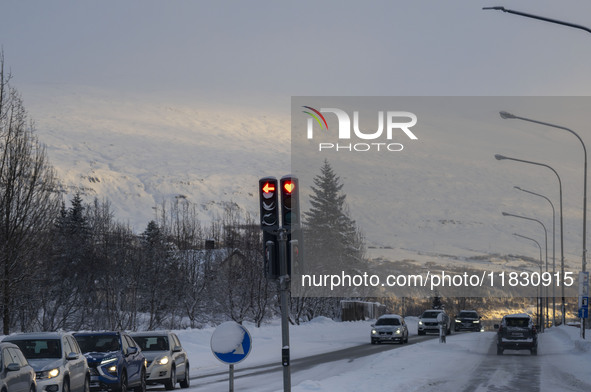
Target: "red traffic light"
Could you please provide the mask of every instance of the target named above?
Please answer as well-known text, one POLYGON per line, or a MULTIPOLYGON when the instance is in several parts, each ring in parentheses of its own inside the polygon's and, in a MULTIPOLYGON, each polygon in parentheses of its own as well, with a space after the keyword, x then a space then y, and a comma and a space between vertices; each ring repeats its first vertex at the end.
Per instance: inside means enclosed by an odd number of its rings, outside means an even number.
POLYGON ((275 184, 269 182, 265 182, 263 187, 262 188, 263 192, 266 193, 274 192, 275 190, 275 184))
POLYGON ((283 182, 283 185, 284 189, 287 193, 291 193, 290 194, 294 191, 295 187, 296 186, 294 182, 290 180, 283 182))

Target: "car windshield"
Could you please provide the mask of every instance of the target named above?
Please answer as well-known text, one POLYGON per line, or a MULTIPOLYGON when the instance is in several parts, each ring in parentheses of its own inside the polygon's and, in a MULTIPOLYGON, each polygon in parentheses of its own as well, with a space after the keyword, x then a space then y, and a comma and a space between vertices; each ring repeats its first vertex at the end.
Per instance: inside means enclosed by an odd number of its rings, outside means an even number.
POLYGON ((421 318, 437 318, 438 316, 441 312, 431 311, 427 311, 422 314, 421 318))
POLYGON ((400 320, 397 318, 381 318, 377 320, 376 325, 380 326, 387 325, 391 325, 396 326, 401 325, 400 320))
POLYGON ((61 345, 59 339, 29 339, 23 340, 10 341, 17 345, 27 359, 48 358, 61 358, 61 345))
POLYGON ((168 336, 134 336, 133 338, 137 343, 140 347, 142 351, 164 351, 169 350, 168 336))
POLYGON ((120 349, 119 340, 116 335, 77 335, 75 337, 80 347, 82 352, 86 353, 91 352, 104 352, 117 351, 120 349))
POLYGON ((478 318, 478 316, 476 312, 469 312, 463 311, 459 313, 458 317, 465 318, 478 318))
POLYGON ((507 327, 516 327, 527 328, 529 325, 529 321, 531 321, 527 318, 514 318, 510 317, 512 318, 506 318, 505 321, 507 327))

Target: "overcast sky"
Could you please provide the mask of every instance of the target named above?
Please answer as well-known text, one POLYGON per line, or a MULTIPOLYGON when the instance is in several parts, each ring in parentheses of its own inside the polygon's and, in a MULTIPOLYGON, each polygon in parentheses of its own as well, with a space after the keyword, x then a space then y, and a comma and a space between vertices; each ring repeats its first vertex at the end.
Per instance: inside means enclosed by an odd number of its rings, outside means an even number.
MULTIPOLYGON (((4 1, 0 3, 0 42, 7 65, 30 113, 47 141, 67 128, 95 129, 98 121, 119 121, 116 112, 128 111, 142 114, 154 107, 183 105, 199 111, 205 102, 222 108, 223 114, 243 105, 254 118, 264 113, 275 112, 288 124, 292 96, 547 96, 588 96, 591 91, 591 33, 496 11, 483 11, 482 6, 499 6, 591 27, 591 3, 587 0, 546 0, 346 1, 160 1, 148 0, 116 1, 4 1), (80 100, 94 109, 74 112, 80 100), (100 113, 105 103, 117 106, 100 113), (142 105, 156 99, 157 105, 142 105)), ((568 189, 580 183, 580 154, 575 140, 559 147, 576 162, 561 162, 577 175, 576 182, 565 179, 565 206, 580 209, 580 188, 568 189)), ((586 141, 591 138, 586 119, 565 121, 563 112, 543 120, 574 126, 586 141)), ((471 137, 484 152, 474 154, 495 163, 493 153, 512 153, 503 148, 492 151, 489 140, 469 133, 462 143, 471 137)), ((289 144, 289 125, 279 126, 272 142, 289 144)), ((536 153, 543 151, 527 137, 519 144, 536 153)), ((510 129, 497 115, 498 108, 490 108, 492 121, 510 129)), ((234 173, 235 160, 229 159, 227 174, 234 173)), ((102 154, 105 149, 94 145, 93 153, 102 154)), ((424 155, 440 146, 434 142, 424 155)), ((452 126, 442 137, 448 138, 454 130, 452 126)), ((474 169, 469 163, 457 171, 474 169)), ((69 152, 67 143, 56 147, 69 152)), ((447 160, 451 153, 437 151, 447 160)), ((248 168, 252 175, 258 175, 257 168, 248 168)), ((494 202, 489 207, 498 215, 494 202)), ((421 143, 430 140, 423 133, 421 143)))
POLYGON ((210 98, 222 105, 226 102, 274 106, 288 111, 290 95, 586 95, 591 89, 591 35, 583 31, 533 20, 497 11, 483 11, 482 6, 503 5, 508 8, 591 26, 591 2, 584 0, 559 2, 550 0, 350 1, 160 1, 149 0, 117 1, 5 1, 0 5, 0 42, 5 54, 5 61, 14 74, 13 83, 25 96, 42 90, 49 94, 83 85, 102 89, 113 94, 124 92, 155 95, 165 99, 210 98))

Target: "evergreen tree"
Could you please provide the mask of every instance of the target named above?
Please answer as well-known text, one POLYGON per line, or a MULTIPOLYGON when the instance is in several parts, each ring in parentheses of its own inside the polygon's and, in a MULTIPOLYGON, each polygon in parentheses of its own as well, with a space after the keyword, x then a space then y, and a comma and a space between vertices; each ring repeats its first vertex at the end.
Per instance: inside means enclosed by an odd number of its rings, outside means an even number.
POLYGON ((314 184, 311 188, 313 192, 310 198, 311 209, 304 213, 306 258, 311 261, 315 268, 329 266, 333 272, 337 269, 347 271, 352 271, 358 269, 363 261, 364 249, 362 236, 355 223, 349 216, 345 201, 347 196, 342 192, 343 184, 326 159, 318 175, 313 179, 314 184))

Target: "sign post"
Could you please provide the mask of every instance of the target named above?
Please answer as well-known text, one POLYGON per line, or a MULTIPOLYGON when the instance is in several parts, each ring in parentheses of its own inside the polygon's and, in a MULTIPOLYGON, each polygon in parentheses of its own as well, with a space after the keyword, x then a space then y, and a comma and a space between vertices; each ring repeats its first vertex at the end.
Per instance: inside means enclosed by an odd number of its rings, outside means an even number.
POLYGON ((579 273, 579 287, 578 310, 578 314, 581 321, 581 330, 580 335, 584 340, 585 336, 585 319, 589 317, 588 313, 589 307, 588 303, 589 297, 589 272, 585 271, 579 273))
POLYGON ((250 334, 246 328, 236 322, 230 321, 221 324, 215 329, 212 335, 210 343, 213 354, 219 360, 224 363, 229 364, 229 391, 234 392, 234 364, 241 362, 249 355, 252 347, 252 340, 250 334))

